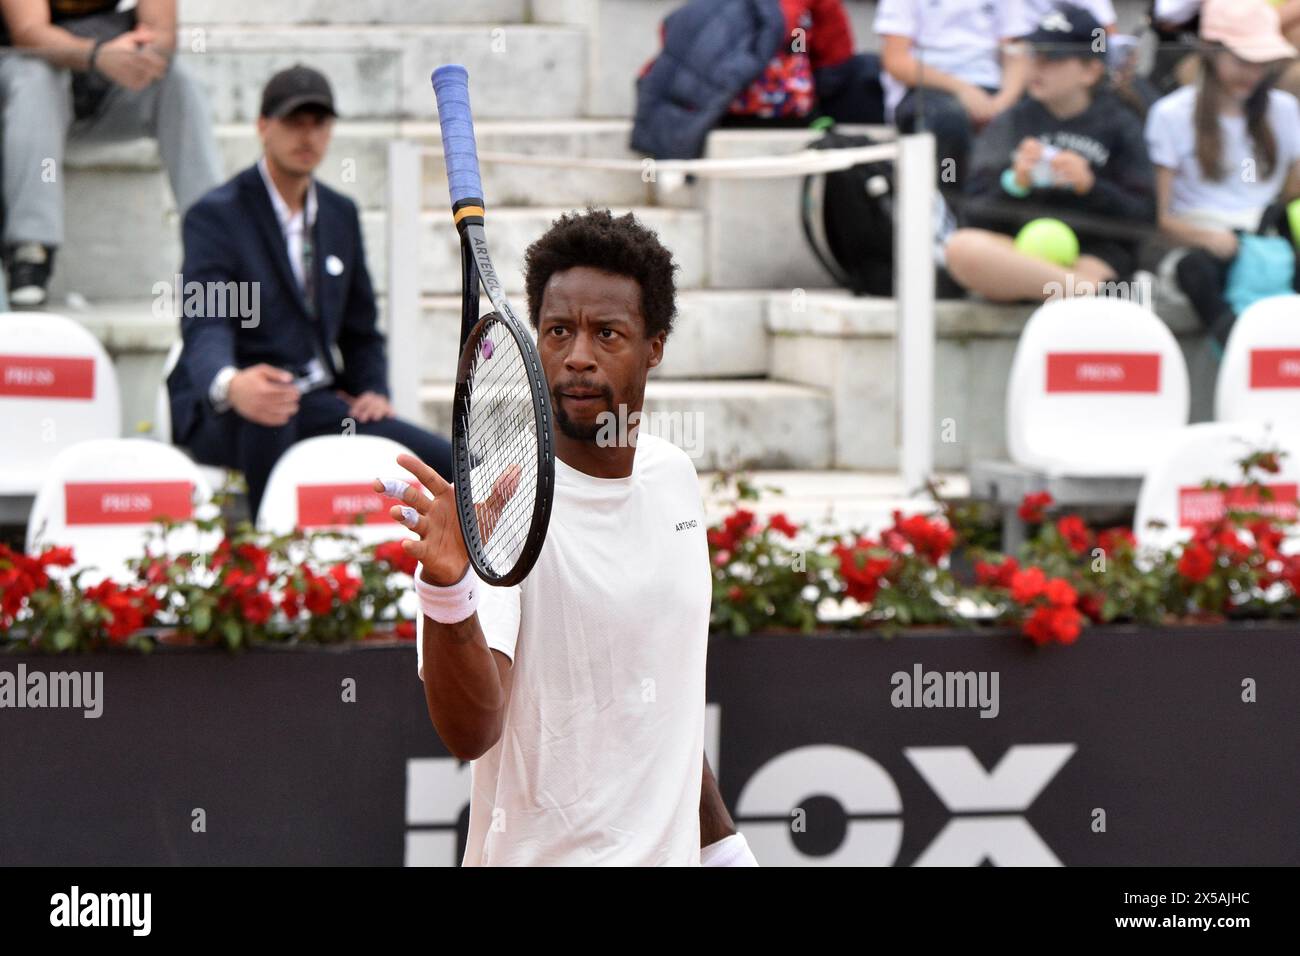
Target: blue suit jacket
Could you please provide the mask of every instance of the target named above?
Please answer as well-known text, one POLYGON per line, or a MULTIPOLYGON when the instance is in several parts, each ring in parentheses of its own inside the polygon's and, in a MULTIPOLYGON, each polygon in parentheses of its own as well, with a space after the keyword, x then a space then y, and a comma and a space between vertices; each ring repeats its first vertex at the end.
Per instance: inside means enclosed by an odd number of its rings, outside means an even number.
POLYGON ((257 283, 259 308, 256 320, 240 318, 237 309, 221 307, 222 296, 203 295, 201 307, 194 296, 181 297, 183 351, 168 380, 174 442, 185 445, 204 415, 214 415, 207 396, 212 381, 220 369, 229 365, 243 368, 260 362, 295 371, 317 355, 310 336, 319 336, 337 387, 357 396, 366 390, 388 395, 386 354, 383 335, 379 331, 373 290, 365 259, 359 216, 355 202, 317 181, 317 213, 313 231, 315 284, 320 319, 312 319, 290 264, 287 246, 260 171, 254 165, 204 196, 189 209, 183 222, 183 290, 196 281, 207 291, 225 283, 257 283), (337 344, 343 364, 340 369, 330 351, 337 344))

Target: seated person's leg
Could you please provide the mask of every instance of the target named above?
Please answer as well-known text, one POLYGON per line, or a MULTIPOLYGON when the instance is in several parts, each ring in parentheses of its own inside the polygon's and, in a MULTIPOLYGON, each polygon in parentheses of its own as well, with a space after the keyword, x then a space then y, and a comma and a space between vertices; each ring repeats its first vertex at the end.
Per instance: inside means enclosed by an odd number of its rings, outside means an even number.
POLYGON ((966 289, 994 302, 1042 301, 1053 295, 1060 296, 1070 287, 1069 270, 1036 257, 1027 255, 1016 249, 1010 236, 987 230, 966 228, 955 231, 949 238, 945 248, 947 268, 952 277, 966 289))
POLYGON ((884 94, 880 79, 881 65, 879 57, 868 53, 859 53, 840 64, 823 68, 815 73, 815 84, 820 112, 841 123, 880 124, 884 122, 884 94))
POLYGON ((1195 249, 1190 251, 1178 261, 1175 271, 1178 286, 1186 295, 1201 321, 1221 346, 1225 344, 1230 330, 1235 320, 1235 316, 1224 295, 1230 263, 1203 249, 1195 249))
POLYGON ((0 101, 3 105, 3 182, 5 209, 4 250, 10 301, 16 306, 38 306, 44 303, 55 251, 63 242, 63 160, 65 140, 72 117, 68 71, 56 68, 37 58, 15 53, 0 54, 0 101))
POLYGON ((963 175, 973 136, 970 119, 965 109, 956 97, 944 91, 924 88, 910 90, 896 108, 895 123, 903 134, 926 131, 934 134, 936 142, 936 162, 942 185, 964 182, 963 175), (955 177, 943 178, 945 159, 955 161, 955 177))
POLYGON ((221 183, 223 178, 210 105, 203 90, 184 61, 178 58, 173 60, 164 78, 156 84, 157 91, 153 99, 154 110, 148 132, 157 139, 161 158, 166 167, 178 210, 182 216, 194 202, 221 183))
POLYGON ((276 462, 300 437, 300 414, 280 427, 263 426, 243 418, 233 411, 218 415, 205 410, 185 445, 200 464, 238 469, 243 472, 248 489, 250 516, 255 521, 270 473, 276 462))

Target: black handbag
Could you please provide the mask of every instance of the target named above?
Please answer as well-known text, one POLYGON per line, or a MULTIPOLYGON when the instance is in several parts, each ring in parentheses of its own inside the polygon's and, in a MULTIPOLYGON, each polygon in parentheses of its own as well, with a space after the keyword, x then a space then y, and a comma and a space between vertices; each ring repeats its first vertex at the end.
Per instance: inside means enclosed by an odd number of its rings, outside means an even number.
MULTIPOLYGON (((91 39, 101 43, 131 31, 136 25, 136 14, 134 9, 123 11, 111 11, 60 21, 57 25, 80 37, 91 39)), ((72 85, 74 115, 76 119, 84 119, 96 113, 112 86, 112 81, 96 70, 73 72, 72 85)))

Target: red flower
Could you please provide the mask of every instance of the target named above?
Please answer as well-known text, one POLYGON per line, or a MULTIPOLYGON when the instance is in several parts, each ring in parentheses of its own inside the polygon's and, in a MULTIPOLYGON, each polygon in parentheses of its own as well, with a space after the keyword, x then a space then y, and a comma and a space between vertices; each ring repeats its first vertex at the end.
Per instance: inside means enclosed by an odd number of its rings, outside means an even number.
POLYGON ((1081 518, 1076 515, 1069 515, 1058 520, 1056 526, 1058 534, 1063 538, 1069 548, 1077 554, 1085 554, 1091 545, 1091 534, 1081 518))
POLYGON ((85 591, 85 597, 108 612, 109 620, 106 629, 106 634, 111 643, 123 644, 133 634, 141 629, 160 608, 156 598, 144 588, 122 588, 116 582, 107 579, 85 591))
POLYGON ((1076 604, 1078 597, 1077 593, 1067 580, 1060 578, 1052 578, 1047 584, 1044 590, 1045 597, 1051 606, 1060 607, 1070 607, 1076 604))
POLYGON ((738 585, 732 585, 727 592, 727 599, 733 603, 738 603, 744 598, 744 590, 738 585))
POLYGON ((877 546, 868 539, 861 539, 853 545, 837 545, 832 552, 840 560, 840 573, 845 583, 845 591, 848 597, 865 604, 871 603, 875 598, 883 578, 893 566, 893 559, 886 557, 873 557, 867 551, 877 546))
POLYGON ((1045 518, 1044 510, 1054 502, 1052 496, 1046 492, 1025 494, 1017 513, 1023 522, 1035 524, 1043 522, 1045 518))
POLYGON ((341 603, 345 603, 354 600, 360 590, 362 580, 349 574, 346 564, 341 563, 333 566, 328 572, 341 603))
POLYGON ((931 519, 924 515, 914 515, 904 519, 899 511, 893 511, 894 525, 884 534, 884 542, 890 550, 901 553, 909 546, 915 554, 936 565, 950 552, 956 537, 954 531, 943 521, 931 519))
POLYGON ((1090 619, 1096 623, 1102 623, 1104 606, 1103 601, 1098 593, 1094 592, 1082 596, 1078 602, 1079 609, 1090 619))
POLYGON ((1272 561, 1281 559, 1279 548, 1284 538, 1283 534, 1268 519, 1259 519, 1249 524, 1249 529, 1259 549, 1266 559, 1272 561))
POLYGON ((327 614, 333 605, 334 593, 325 578, 307 572, 305 577, 306 591, 304 598, 304 603, 310 614, 319 615, 327 614))
POLYGON ((55 566, 69 567, 74 564, 74 553, 72 547, 52 547, 43 552, 37 559, 41 567, 55 566))
POLYGON ((1011 586, 1013 576, 1020 570, 1017 560, 1012 557, 1006 557, 1001 564, 995 564, 983 562, 977 562, 975 568, 977 582, 983 586, 1006 588, 1011 586))
POLYGON ((1011 594, 1014 601, 1019 604, 1027 604, 1043 593, 1046 587, 1046 576, 1040 568, 1032 567, 1013 573, 1011 580, 1011 594))
POLYGON ((410 620, 401 620, 396 623, 395 630, 396 635, 399 639, 406 640, 414 640, 416 636, 416 625, 414 621, 410 620))
POLYGON ((778 513, 771 516, 768 525, 769 529, 776 531, 791 539, 797 536, 799 528, 788 520, 785 514, 778 513))
POLYGON ((394 540, 377 545, 374 552, 376 561, 384 563, 397 572, 408 575, 414 575, 418 567, 418 561, 406 552, 400 540, 394 540))
POLYGON ((721 529, 715 528, 710 528, 706 533, 706 538, 710 547, 716 551, 727 552, 734 550, 737 543, 735 535, 721 529))
POLYGON ((1036 609, 1033 614, 1023 625, 1023 632, 1033 640, 1035 644, 1041 646, 1055 640, 1065 644, 1073 643, 1077 638, 1081 628, 1082 618, 1078 611, 1072 607, 1043 606, 1036 609))
POLYGON ((753 528, 756 516, 750 511, 743 509, 737 509, 733 514, 725 518, 723 523, 724 531, 734 539, 738 539, 747 535, 753 528))
POLYGON ((1136 548, 1136 538, 1128 527, 1119 526, 1104 530, 1098 534, 1098 546, 1109 556, 1120 550, 1127 549, 1131 550, 1136 548))
POLYGON ((1177 564, 1177 569, 1180 575, 1194 583, 1199 583, 1205 580, 1213 570, 1215 562, 1213 554, 1204 544, 1195 541, 1186 545, 1177 564))
POLYGON ((281 600, 281 608, 287 618, 292 620, 297 618, 301 610, 302 600, 302 596, 298 590, 292 584, 288 584, 284 589, 281 600))

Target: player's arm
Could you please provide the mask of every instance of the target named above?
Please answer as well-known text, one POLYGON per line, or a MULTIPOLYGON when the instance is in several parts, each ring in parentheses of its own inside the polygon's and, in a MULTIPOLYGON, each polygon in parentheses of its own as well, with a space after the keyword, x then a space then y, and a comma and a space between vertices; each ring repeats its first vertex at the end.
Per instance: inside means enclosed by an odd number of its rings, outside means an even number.
POLYGON ((736 833, 735 825, 722 799, 714 776, 705 755, 703 763, 700 810, 701 847, 706 847, 736 833))
POLYGON ((701 866, 759 866, 743 836, 738 832, 722 799, 705 755, 703 759, 700 810, 701 866))
MULTIPOLYGON (((510 671, 509 657, 489 648, 472 607, 462 619, 439 610, 440 621, 424 613, 422 641, 424 686, 427 707, 433 726, 450 753, 461 760, 474 760, 493 747, 501 735, 510 671)), ((432 468, 412 455, 402 454, 396 460, 434 496, 431 500, 415 486, 408 486, 398 497, 405 504, 392 507, 392 516, 419 536, 402 542, 405 551, 420 561, 419 576, 426 584, 445 589, 446 607, 455 607, 458 586, 481 586, 470 567, 456 512, 454 489, 432 468)), ((385 491, 384 481, 375 481, 375 491, 385 491)))

